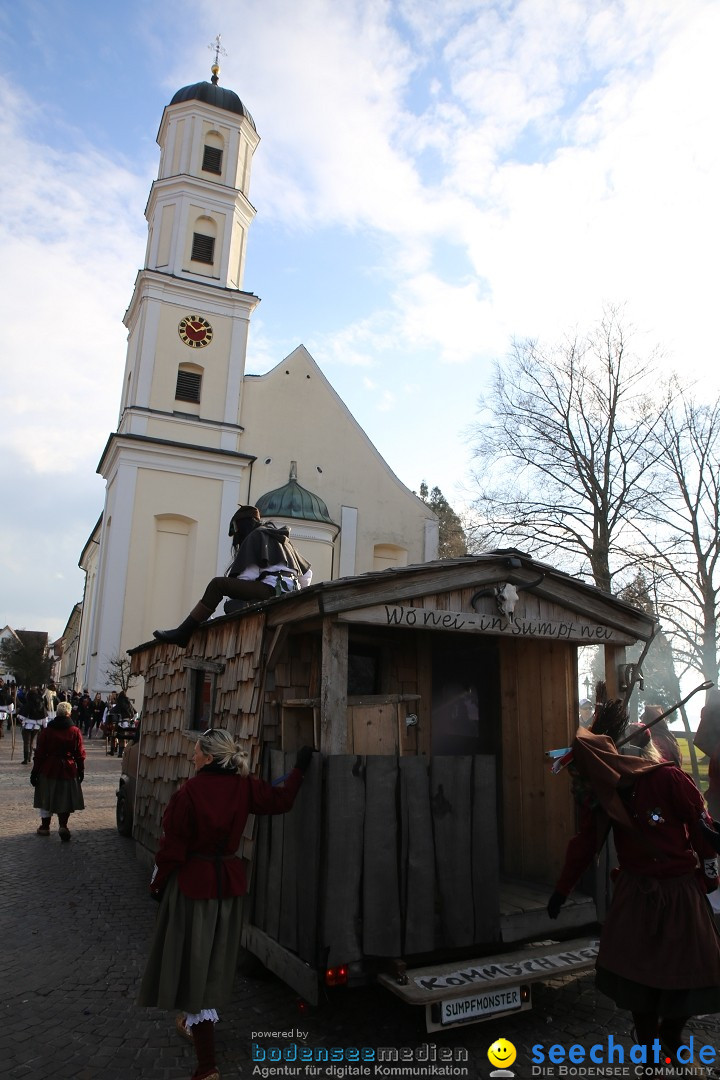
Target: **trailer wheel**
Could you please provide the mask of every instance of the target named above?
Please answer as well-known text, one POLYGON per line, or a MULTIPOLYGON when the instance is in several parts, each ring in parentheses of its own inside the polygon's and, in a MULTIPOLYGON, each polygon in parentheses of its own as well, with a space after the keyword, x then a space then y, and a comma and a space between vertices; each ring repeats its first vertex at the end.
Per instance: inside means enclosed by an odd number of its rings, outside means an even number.
POLYGON ((117 795, 116 812, 116 824, 118 833, 124 837, 131 837, 133 821, 132 808, 127 793, 124 788, 121 788, 117 795))

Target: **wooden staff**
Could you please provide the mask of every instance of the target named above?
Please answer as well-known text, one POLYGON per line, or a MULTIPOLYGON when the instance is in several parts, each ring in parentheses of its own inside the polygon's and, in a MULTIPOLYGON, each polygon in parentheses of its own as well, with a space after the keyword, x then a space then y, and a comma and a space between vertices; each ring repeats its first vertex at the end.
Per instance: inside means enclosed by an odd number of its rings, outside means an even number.
MULTIPOLYGON (((696 687, 684 698, 663 712, 657 717, 647 723, 643 723, 643 728, 647 730, 683 706, 697 693, 704 690, 707 691, 715 685, 712 681, 706 681, 696 687)), ((637 736, 638 732, 635 731, 618 742, 616 746, 618 749, 630 741, 637 736)))

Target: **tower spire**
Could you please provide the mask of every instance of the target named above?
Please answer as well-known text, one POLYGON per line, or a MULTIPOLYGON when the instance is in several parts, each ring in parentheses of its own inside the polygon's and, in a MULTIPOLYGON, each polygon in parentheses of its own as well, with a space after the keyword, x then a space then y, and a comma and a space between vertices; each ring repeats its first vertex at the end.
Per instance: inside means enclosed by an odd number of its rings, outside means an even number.
POLYGON ((226 56, 227 52, 221 45, 221 36, 219 33, 216 37, 215 42, 208 45, 208 48, 215 51, 215 56, 214 61, 211 67, 212 76, 211 81, 213 85, 217 85, 220 71, 219 60, 220 55, 226 56))

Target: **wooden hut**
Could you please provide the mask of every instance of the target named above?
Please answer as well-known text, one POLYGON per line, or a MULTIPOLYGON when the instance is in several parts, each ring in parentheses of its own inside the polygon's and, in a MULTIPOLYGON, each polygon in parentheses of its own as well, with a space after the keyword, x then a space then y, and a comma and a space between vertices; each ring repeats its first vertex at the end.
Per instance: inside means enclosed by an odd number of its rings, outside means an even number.
POLYGON ((593 922, 597 911, 590 895, 567 904, 557 924, 549 923, 544 907, 576 820, 568 778, 551 774, 543 752, 570 744, 578 720, 578 646, 601 645, 609 691, 616 694, 625 646, 650 638, 654 623, 646 613, 512 549, 330 581, 203 624, 186 650, 153 641, 133 651, 133 669, 145 678, 141 756, 135 808, 135 840, 150 853, 158 844, 163 807, 191 767, 182 730, 212 725, 231 728, 249 748, 252 770, 274 779, 287 771, 299 746, 312 743, 318 751, 291 815, 249 822, 242 852, 252 867, 244 944, 309 1000, 316 1000, 321 974, 342 969, 358 973, 448 956, 480 956, 505 945, 593 922))

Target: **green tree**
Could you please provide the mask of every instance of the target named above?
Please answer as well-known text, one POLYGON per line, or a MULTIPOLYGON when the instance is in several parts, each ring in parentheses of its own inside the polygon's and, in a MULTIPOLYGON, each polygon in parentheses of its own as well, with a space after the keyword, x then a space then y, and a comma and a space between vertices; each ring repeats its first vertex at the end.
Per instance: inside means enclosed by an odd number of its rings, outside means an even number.
POLYGON ((439 533, 438 558, 442 559, 460 557, 468 553, 466 536, 461 519, 448 502, 437 485, 430 491, 426 482, 422 481, 420 488, 419 495, 423 502, 432 509, 439 519, 439 533))
POLYGON ((46 683, 50 677, 52 666, 52 660, 47 654, 47 644, 37 640, 24 641, 22 637, 23 631, 17 631, 18 637, 3 639, 0 643, 0 660, 7 670, 12 673, 18 685, 31 686, 40 686, 46 683))

